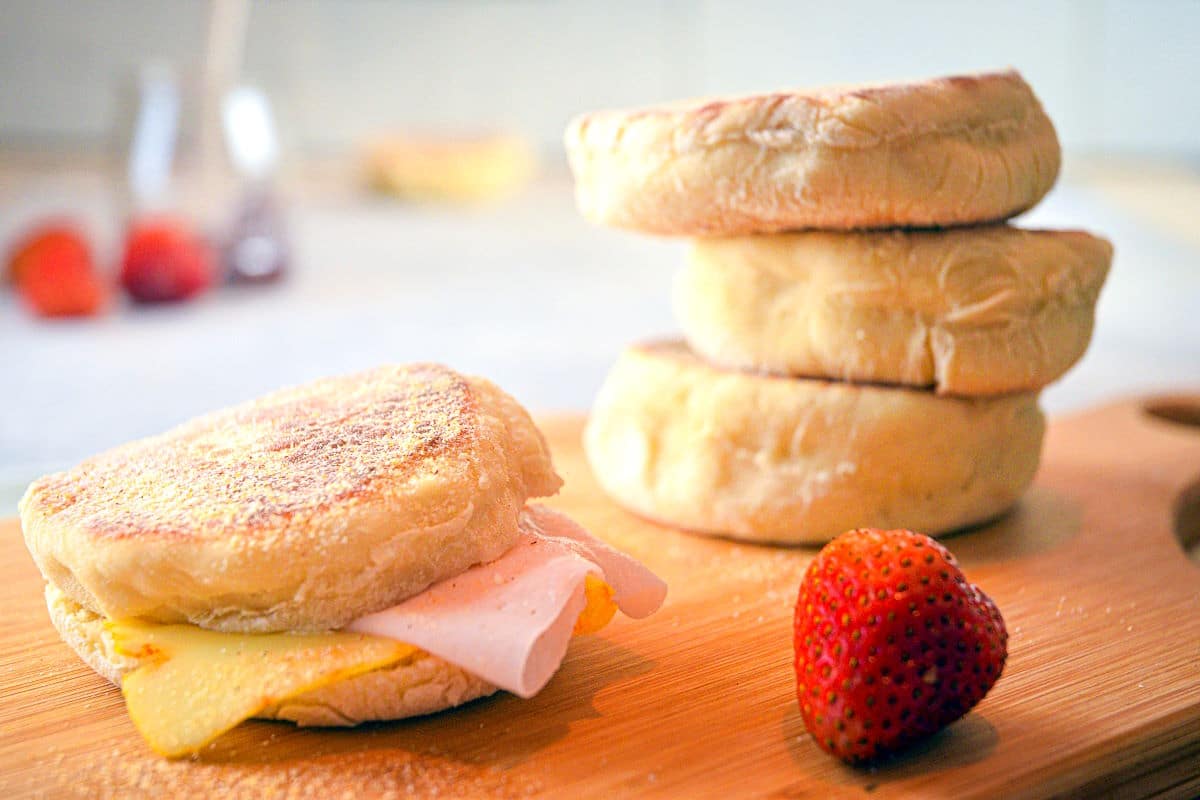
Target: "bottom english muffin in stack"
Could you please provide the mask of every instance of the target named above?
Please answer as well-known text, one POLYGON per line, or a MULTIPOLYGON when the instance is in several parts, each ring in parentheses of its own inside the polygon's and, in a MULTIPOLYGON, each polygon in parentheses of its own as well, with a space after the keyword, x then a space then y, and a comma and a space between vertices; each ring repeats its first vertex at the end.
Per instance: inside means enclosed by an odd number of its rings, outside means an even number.
POLYGON ((904 84, 771 94, 580 117, 568 128, 567 143, 582 212, 594 221, 647 232, 693 236, 688 262, 676 281, 674 304, 686 340, 635 345, 622 354, 599 393, 585 433, 585 448, 599 483, 622 506, 663 524, 731 538, 778 543, 822 543, 853 527, 914 528, 937 535, 994 518, 1013 505, 1035 477, 1044 426, 1037 393, 1079 361, 1091 337, 1096 302, 1113 257, 1110 243, 1086 232, 1020 229, 1004 221, 1040 201, 1057 177, 1060 155, 1053 127, 1027 84, 1012 71, 904 84))
POLYGON ((862 526, 944 531, 987 520, 1008 508, 1028 486, 1036 469, 1044 426, 1035 393, 1025 392, 986 398, 945 397, 920 389, 776 376, 716 368, 700 359, 682 341, 629 347, 619 359, 598 396, 584 437, 588 456, 602 487, 622 504, 647 517, 691 530, 778 543, 822 543, 847 530, 862 526))

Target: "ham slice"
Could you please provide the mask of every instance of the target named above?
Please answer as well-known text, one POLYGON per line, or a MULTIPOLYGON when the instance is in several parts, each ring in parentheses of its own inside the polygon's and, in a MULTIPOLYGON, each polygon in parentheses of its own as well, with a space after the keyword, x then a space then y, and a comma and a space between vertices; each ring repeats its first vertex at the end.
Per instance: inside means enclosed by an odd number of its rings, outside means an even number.
POLYGON ((629 617, 642 618, 658 610, 666 596, 666 584, 637 561, 593 537, 566 516, 540 505, 529 505, 519 515, 520 540, 500 558, 443 581, 393 607, 355 620, 347 630, 395 639, 417 646, 499 687, 527 699, 543 688, 562 663, 576 620, 586 604, 583 582, 592 573, 610 585, 617 607, 629 617))

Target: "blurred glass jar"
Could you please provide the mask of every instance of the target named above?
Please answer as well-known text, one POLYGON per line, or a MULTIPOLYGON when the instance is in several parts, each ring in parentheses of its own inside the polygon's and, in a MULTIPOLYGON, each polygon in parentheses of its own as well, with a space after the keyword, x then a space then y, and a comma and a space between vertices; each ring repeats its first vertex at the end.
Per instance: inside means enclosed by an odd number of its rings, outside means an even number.
POLYGON ((209 82, 183 82, 167 64, 148 64, 139 72, 131 122, 126 127, 127 155, 124 205, 129 229, 147 217, 172 217, 200 232, 219 254, 225 279, 237 283, 275 281, 285 274, 290 260, 287 232, 275 182, 279 153, 273 118, 265 94, 248 86, 222 89, 209 82))
POLYGON ((239 177, 239 190, 232 214, 224 230, 221 245, 222 258, 228 277, 235 282, 263 282, 277 280, 285 273, 290 259, 287 232, 274 183, 279 154, 274 122, 266 96, 258 89, 242 86, 231 91, 223 98, 222 111, 224 138, 231 163, 239 177))

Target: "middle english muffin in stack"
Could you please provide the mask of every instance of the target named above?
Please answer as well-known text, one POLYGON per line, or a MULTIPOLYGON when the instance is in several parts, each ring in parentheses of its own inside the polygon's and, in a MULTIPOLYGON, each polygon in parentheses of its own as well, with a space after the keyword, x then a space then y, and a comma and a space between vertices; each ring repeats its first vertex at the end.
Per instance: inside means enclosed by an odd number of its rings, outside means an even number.
POLYGON ((937 534, 988 520, 1010 507, 1033 480, 1044 428, 1037 393, 1081 358, 1090 338, 1097 299, 1112 260, 1111 244, 1085 232, 1020 229, 1003 222, 1039 202, 1057 179, 1061 154, 1053 125, 1021 75, 1008 71, 901 84, 778 93, 641 110, 596 112, 573 120, 565 137, 581 213, 594 222, 650 233, 693 236, 688 262, 676 281, 675 308, 687 341, 633 345, 618 359, 597 399, 584 436, 588 457, 601 485, 620 503, 646 517, 694 531, 776 543, 822 543, 852 527, 904 527, 937 534))

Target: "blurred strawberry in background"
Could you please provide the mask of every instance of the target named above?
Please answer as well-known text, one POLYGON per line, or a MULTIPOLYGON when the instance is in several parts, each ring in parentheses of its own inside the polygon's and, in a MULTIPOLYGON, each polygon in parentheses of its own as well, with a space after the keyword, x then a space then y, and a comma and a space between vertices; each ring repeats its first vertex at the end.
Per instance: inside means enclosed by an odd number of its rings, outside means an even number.
POLYGON ((197 295, 212 285, 216 275, 216 264, 214 255, 203 239, 181 220, 172 218, 151 218, 131 223, 126 240, 120 275, 120 283, 135 301, 145 303, 180 301, 197 295))
POLYGON ((14 285, 19 284, 21 275, 30 264, 50 253, 54 254, 52 258, 74 258, 78 260, 90 260, 89 249, 85 238, 76 226, 68 220, 56 219, 34 226, 17 240, 10 251, 6 272, 7 279, 14 285))
POLYGON ((38 226, 19 239, 10 256, 7 268, 7 278, 16 285, 27 306, 38 316, 53 317, 94 315, 103 308, 108 292, 96 271, 91 251, 84 235, 77 226, 68 221, 57 221, 38 226))

